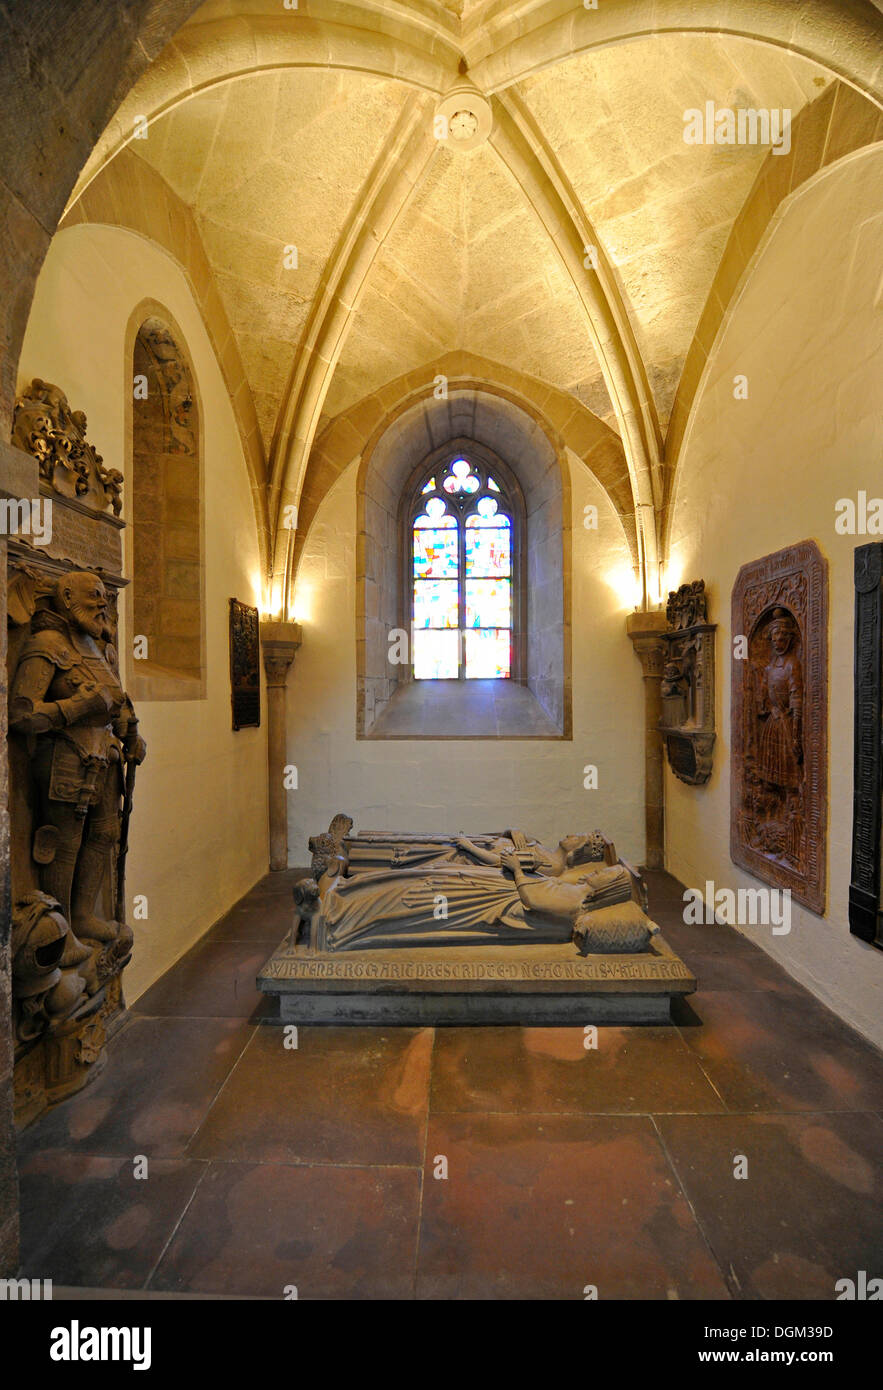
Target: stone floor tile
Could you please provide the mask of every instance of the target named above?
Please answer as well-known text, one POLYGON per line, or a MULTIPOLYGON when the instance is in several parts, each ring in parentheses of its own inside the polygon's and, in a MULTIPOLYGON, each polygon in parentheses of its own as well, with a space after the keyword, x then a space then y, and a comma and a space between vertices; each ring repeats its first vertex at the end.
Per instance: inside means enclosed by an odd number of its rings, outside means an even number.
POLYGON ((682 1035, 730 1110, 878 1110, 883 1098, 883 1057, 805 991, 789 994, 761 990, 721 991, 701 989, 688 1003, 699 1025, 681 1028, 682 1035))
POLYGON ((703 1231, 728 1277, 734 1296, 759 1299, 834 1299, 836 1280, 856 1277, 858 1270, 879 1274, 883 1246, 883 1123, 876 1115, 831 1113, 822 1115, 663 1116, 657 1121, 664 1143, 703 1231), (747 1160, 747 1178, 734 1178, 739 1154, 747 1160))
POLYGON ((299 1299, 407 1299, 413 1297, 420 1177, 418 1169, 357 1168, 265 1164, 213 1163, 151 1281, 151 1289, 290 1299, 293 1285, 299 1299))
POLYGON ((726 1299, 726 1284, 701 1235, 665 1157, 651 1119, 634 1116, 561 1117, 446 1115, 430 1119, 418 1262, 417 1297, 441 1299, 584 1299, 587 1285, 596 1287, 599 1299, 726 1299), (433 1177, 441 1156, 447 1160, 447 1178, 433 1177))
POLYGON ((255 1019, 268 1015, 274 1007, 273 1002, 258 990, 255 982, 257 974, 270 953, 262 943, 250 942, 201 941, 133 1004, 133 1011, 142 1015, 176 1017, 217 1017, 255 1019))
POLYGON ((145 1284, 201 1179, 205 1165, 183 1160, 149 1160, 147 1178, 136 1178, 132 1160, 45 1150, 25 1155, 20 1166, 22 1277, 52 1279, 54 1283, 92 1287, 139 1288, 145 1284))
POLYGON ((598 1027, 596 1048, 586 1049, 583 1028, 462 1028, 437 1030, 432 1079, 431 1111, 470 1111, 490 1113, 579 1113, 697 1111, 722 1111, 723 1104, 701 1069, 696 1057, 674 1028, 653 1026, 644 1028, 598 1027))
POLYGON ((217 1094, 254 1031, 251 1025, 231 1019, 148 1018, 135 1016, 124 1031, 111 1040, 104 1072, 93 1082, 70 1100, 49 1110, 19 1136, 19 1150, 24 1154, 40 1148, 86 1152, 96 1154, 172 1158, 181 1156, 207 1114, 217 1094))
POLYGON ((296 1049, 286 1047, 286 1031, 280 1027, 265 1026, 257 1031, 189 1149, 190 1155, 206 1159, 373 1164, 422 1164, 429 1087, 432 1029, 299 1028, 296 1049))

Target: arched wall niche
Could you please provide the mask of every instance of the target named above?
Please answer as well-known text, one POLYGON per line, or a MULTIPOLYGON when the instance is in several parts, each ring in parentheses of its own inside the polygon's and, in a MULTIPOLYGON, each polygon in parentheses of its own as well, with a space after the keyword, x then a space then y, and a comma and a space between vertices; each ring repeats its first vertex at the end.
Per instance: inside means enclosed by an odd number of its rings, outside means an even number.
POLYGON ((522 624, 521 678, 564 739, 571 737, 570 482, 563 449, 548 430, 504 396, 473 388, 468 391, 450 390, 448 399, 423 398, 382 426, 361 457, 357 486, 356 607, 357 737, 370 737, 379 715, 410 677, 410 666, 390 663, 390 631, 408 627, 402 512, 413 480, 424 468, 454 452, 472 453, 489 463, 501 463, 516 482, 524 505, 523 526, 525 597, 522 624))
POLYGON ((203 508, 203 416, 195 374, 183 333, 170 312, 159 302, 145 299, 130 316, 126 338, 127 390, 126 440, 130 467, 130 510, 126 549, 127 570, 132 581, 127 592, 129 687, 134 699, 173 701, 205 699, 205 554, 203 508))

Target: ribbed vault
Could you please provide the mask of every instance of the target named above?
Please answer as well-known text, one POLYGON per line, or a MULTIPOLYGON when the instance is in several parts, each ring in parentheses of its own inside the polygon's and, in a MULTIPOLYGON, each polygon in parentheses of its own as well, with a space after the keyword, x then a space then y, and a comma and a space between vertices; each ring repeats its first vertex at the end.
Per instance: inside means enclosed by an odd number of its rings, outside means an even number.
POLYGON ((261 531, 267 533, 268 603, 286 608, 304 535, 333 477, 365 447, 380 418, 432 389, 439 374, 512 392, 546 418, 607 487, 626 529, 649 604, 659 600, 671 481, 698 384, 729 303, 773 214, 809 176, 881 135, 880 14, 869 0, 824 0, 802 7, 743 0, 605 0, 594 11, 573 0, 356 0, 281 7, 277 0, 206 0, 123 100, 84 168, 68 209, 69 220, 115 220, 162 241, 200 284, 234 386, 261 531), (793 146, 786 157, 759 145, 691 145, 684 142, 684 112, 706 104, 790 111, 793 146), (434 108, 463 72, 493 103, 490 141, 467 154, 435 139, 434 108), (130 206, 154 180, 165 213, 144 209, 139 227, 130 206))

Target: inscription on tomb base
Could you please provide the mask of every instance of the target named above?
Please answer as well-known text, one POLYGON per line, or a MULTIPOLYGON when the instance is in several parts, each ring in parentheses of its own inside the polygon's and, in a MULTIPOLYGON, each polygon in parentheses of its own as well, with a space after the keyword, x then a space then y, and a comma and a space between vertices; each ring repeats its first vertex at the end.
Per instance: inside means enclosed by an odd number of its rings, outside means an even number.
POLYGON ((379 983, 413 982, 430 984, 434 982, 536 983, 540 982, 692 979, 689 970, 680 960, 643 957, 638 959, 612 958, 531 961, 522 959, 507 961, 416 961, 380 962, 350 958, 332 959, 280 954, 270 959, 260 973, 263 979, 301 981, 373 981, 379 983))

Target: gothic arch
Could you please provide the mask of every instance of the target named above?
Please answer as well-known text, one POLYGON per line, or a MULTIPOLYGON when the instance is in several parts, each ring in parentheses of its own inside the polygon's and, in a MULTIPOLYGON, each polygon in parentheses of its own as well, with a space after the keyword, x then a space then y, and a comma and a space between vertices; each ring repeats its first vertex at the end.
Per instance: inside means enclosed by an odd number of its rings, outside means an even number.
POLYGON ((418 470, 455 451, 477 450, 487 459, 501 459, 516 481, 524 501, 523 542, 526 554, 526 589, 521 677, 564 738, 571 734, 571 514, 569 472, 560 439, 502 392, 479 387, 470 390, 451 384, 446 400, 423 395, 402 403, 373 434, 360 459, 357 482, 356 624, 357 736, 368 737, 378 716, 409 677, 406 663, 390 663, 390 632, 403 630, 404 586, 401 564, 401 502, 418 470))
POLYGON ((205 698, 205 548, 203 514, 203 414, 197 379, 182 330, 166 307, 155 300, 144 300, 131 314, 126 335, 127 454, 130 466, 130 515, 126 538, 127 569, 132 581, 127 593, 129 687, 134 697, 155 701, 205 698))

